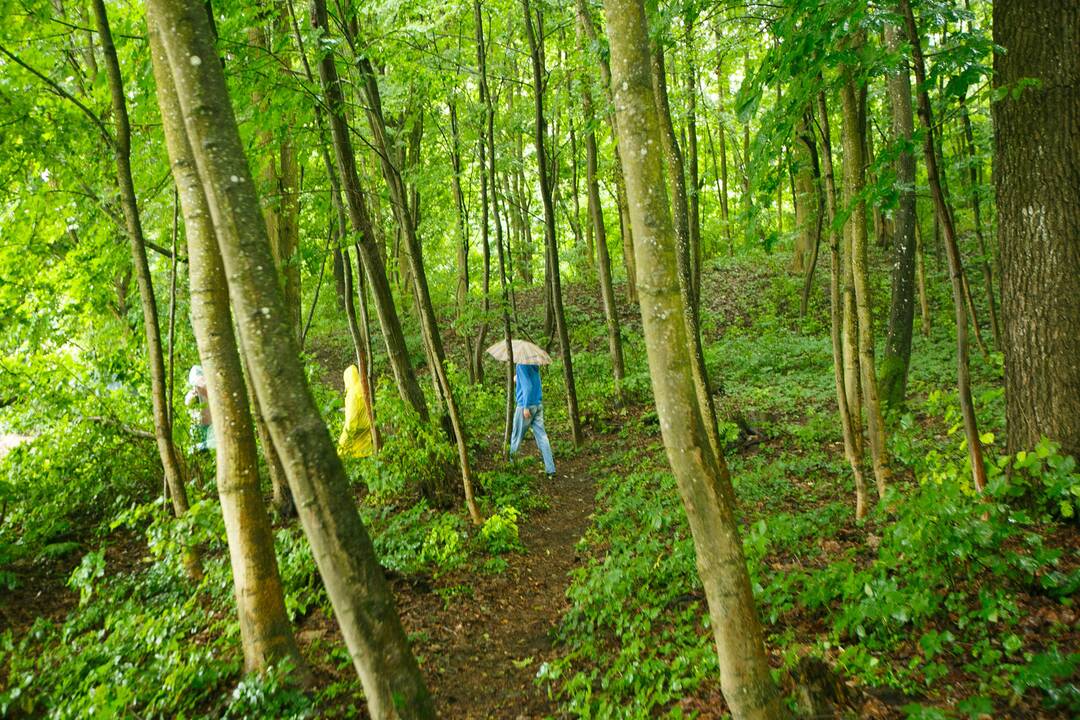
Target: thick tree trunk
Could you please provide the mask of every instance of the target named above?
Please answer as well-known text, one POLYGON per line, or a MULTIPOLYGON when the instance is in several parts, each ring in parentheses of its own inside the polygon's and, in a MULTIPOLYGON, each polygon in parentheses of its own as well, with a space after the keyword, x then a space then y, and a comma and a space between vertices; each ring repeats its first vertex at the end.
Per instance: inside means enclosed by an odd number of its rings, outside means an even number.
POLYGON ((867 261, 867 210, 865 201, 860 199, 865 187, 866 160, 865 149, 866 121, 866 88, 857 88, 851 70, 847 68, 845 81, 841 88, 844 119, 843 132, 844 160, 844 199, 850 213, 846 229, 849 239, 855 306, 858 328, 857 346, 859 355, 860 382, 874 474, 879 497, 883 497, 889 474, 883 417, 880 405, 875 368, 873 330, 867 261))
POLYGON ((893 221, 891 291, 888 331, 881 371, 882 397, 888 409, 897 409, 904 405, 912 342, 915 298, 916 252, 915 160, 910 148, 914 132, 914 127, 909 69, 906 57, 901 54, 903 33, 897 26, 889 24, 884 28, 886 43, 891 52, 900 54, 899 66, 889 74, 887 80, 891 125, 892 143, 902 146, 895 162, 896 182, 899 198, 893 221))
POLYGON ((924 156, 932 198, 942 228, 952 284, 957 340, 958 390, 974 486, 980 492, 986 483, 981 443, 971 393, 967 333, 967 314, 964 307, 963 286, 963 270, 954 228, 939 174, 933 119, 926 87, 926 76, 920 38, 909 0, 899 0, 899 12, 904 16, 908 38, 912 46, 914 68, 918 91, 918 110, 924 133, 924 156))
MULTIPOLYGON (((150 374, 156 444, 175 515, 180 518, 189 508, 181 464, 173 437, 167 398, 168 390, 153 283, 145 248, 145 242, 131 170, 131 134, 121 71, 110 28, 104 0, 93 0, 92 6, 103 51, 103 59, 109 86, 116 133, 112 145, 122 206, 135 274, 139 288, 150 374)), ((195 580, 202 575, 198 554, 193 547, 187 551, 187 570, 195 580)))
POLYGON ((308 387, 289 319, 286 315, 251 174, 244 155, 223 74, 212 43, 205 8, 201 3, 172 0, 151 0, 147 3, 150 28, 169 28, 161 34, 170 74, 173 80, 218 241, 245 356, 275 444, 279 448, 313 553, 347 646, 361 680, 372 718, 434 718, 434 709, 394 607, 394 601, 353 502, 344 470, 308 387))
POLYGON ((676 260, 675 238, 664 190, 665 186, 661 154, 650 150, 660 141, 661 129, 650 77, 649 40, 644 8, 640 0, 605 0, 612 58, 613 82, 634 232, 642 316, 654 393, 667 455, 680 488, 694 540, 699 574, 704 586, 721 668, 721 687, 734 719, 781 717, 781 698, 772 680, 732 506, 733 493, 723 458, 712 453, 690 371, 690 341, 680 317, 684 314, 676 260))
POLYGON ((188 142, 177 97, 158 32, 152 27, 150 35, 158 97, 173 173, 182 201, 188 247, 192 323, 206 380, 216 442, 217 484, 228 543, 246 672, 262 672, 286 657, 299 667, 303 664, 287 616, 274 548, 273 532, 260 489, 257 454, 244 377, 233 328, 227 284, 205 198, 188 142))
POLYGON ((673 210, 676 242, 676 255, 687 336, 690 342, 691 371, 697 393, 706 431, 714 454, 720 454, 721 445, 701 341, 698 298, 694 295, 692 249, 690 240, 687 195, 682 156, 674 131, 667 91, 664 52, 657 42, 650 56, 653 88, 657 117, 660 124, 660 137, 666 165, 669 193, 673 210))
POLYGON ((563 369, 569 416, 574 446, 580 446, 583 439, 577 400, 572 361, 572 357, 562 300, 558 247, 555 224, 555 216, 545 150, 545 124, 543 106, 544 71, 542 66, 540 47, 533 21, 529 0, 522 0, 526 29, 532 64, 535 101, 535 142, 539 173, 539 182, 545 217, 545 240, 548 271, 550 276, 554 319, 563 358, 563 369))
POLYGON ((994 85, 1010 92, 992 106, 996 135, 994 180, 998 212, 1008 445, 1009 453, 1032 448, 1043 435, 1061 444, 1064 452, 1080 458, 1080 208, 1075 190, 1080 186, 1080 18, 1080 8, 1069 0, 999 0, 993 6, 993 40, 1006 51, 994 57, 994 85), (1017 97, 1012 94, 1023 78, 1036 78, 1040 85, 1025 87, 1017 97))

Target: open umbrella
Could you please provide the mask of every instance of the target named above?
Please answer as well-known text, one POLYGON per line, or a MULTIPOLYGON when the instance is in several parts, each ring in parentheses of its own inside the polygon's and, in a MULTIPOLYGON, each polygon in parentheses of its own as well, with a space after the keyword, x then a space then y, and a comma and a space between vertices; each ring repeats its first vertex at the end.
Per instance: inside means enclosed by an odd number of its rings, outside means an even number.
MULTIPOLYGON (((513 339, 513 358, 515 363, 529 365, 546 365, 551 363, 551 359, 548 353, 533 343, 524 340, 513 339)), ((486 352, 496 359, 506 363, 510 360, 506 341, 502 340, 487 348, 486 352)))

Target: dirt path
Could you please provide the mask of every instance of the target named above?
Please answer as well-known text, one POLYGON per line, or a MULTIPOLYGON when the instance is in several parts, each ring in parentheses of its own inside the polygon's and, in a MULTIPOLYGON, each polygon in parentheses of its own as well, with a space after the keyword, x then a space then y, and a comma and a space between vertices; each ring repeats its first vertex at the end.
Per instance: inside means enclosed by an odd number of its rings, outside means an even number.
POLYGON ((521 525, 520 534, 527 551, 508 557, 509 567, 499 575, 474 575, 459 579, 470 590, 446 603, 436 592, 421 592, 400 582, 394 584, 402 617, 408 631, 419 636, 414 648, 423 659, 423 670, 442 717, 459 719, 502 718, 525 720, 556 715, 556 706, 534 682, 540 664, 554 655, 550 633, 566 609, 565 591, 569 583, 568 573, 579 561, 574 547, 588 525, 594 505, 594 485, 589 471, 593 458, 592 452, 561 463, 556 481, 542 481, 541 490, 549 499, 550 508, 532 513, 521 525))

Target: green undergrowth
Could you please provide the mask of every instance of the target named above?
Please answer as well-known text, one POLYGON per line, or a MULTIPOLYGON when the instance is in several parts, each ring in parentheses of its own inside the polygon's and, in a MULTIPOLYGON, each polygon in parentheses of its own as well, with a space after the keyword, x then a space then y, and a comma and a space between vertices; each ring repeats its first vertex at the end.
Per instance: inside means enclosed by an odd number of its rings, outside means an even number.
MULTIPOLYGON (((752 322, 725 324, 706 316, 720 337, 706 346, 706 360, 720 382, 718 401, 737 496, 747 564, 779 678, 804 655, 819 656, 861 685, 889 687, 910 699, 896 709, 913 719, 999 716, 1018 704, 1062 715, 1080 712, 1076 679, 1080 666, 1072 623, 1080 574, 1071 550, 1080 491, 1080 476, 1072 458, 1062 457, 1050 442, 1010 459, 995 444, 1003 424, 1000 356, 973 360, 977 404, 988 454, 990 486, 982 498, 973 493, 955 392, 953 342, 946 329, 916 340, 909 407, 890 419, 890 448, 896 470, 889 492, 864 522, 854 521, 854 491, 840 442, 828 338, 820 319, 795 317, 798 302, 776 302, 779 297, 797 297, 798 282, 781 274, 749 279, 747 306, 756 307, 752 322), (766 436, 760 444, 740 446, 731 420, 739 415, 766 436)), ((584 718, 692 717, 705 699, 717 697, 718 676, 711 632, 684 514, 660 444, 655 414, 646 413, 622 432, 621 443, 597 469, 597 516, 580 545, 589 561, 575 572, 568 594, 571 606, 558 628, 559 656, 541 668, 538 678, 570 716, 584 718)))

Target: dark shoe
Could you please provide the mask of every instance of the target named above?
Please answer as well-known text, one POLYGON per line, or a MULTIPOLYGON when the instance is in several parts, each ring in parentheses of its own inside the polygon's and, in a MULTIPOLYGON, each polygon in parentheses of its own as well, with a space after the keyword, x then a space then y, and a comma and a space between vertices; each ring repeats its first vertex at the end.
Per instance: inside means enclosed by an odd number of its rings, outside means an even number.
POLYGON ((554 473, 547 473, 545 478, 549 481, 554 481, 556 478, 556 474, 554 473))

